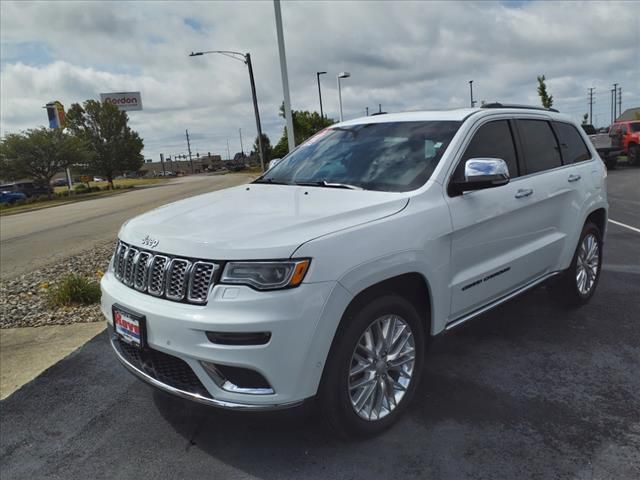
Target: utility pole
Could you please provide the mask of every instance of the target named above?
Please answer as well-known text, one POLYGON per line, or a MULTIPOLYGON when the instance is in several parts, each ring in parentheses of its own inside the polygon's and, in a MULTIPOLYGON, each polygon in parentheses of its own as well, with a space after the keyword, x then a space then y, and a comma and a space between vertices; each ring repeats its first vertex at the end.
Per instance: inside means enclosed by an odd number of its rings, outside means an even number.
POLYGON ((194 168, 192 160, 192 155, 190 145, 190 141, 189 137, 188 130, 185 130, 186 134, 187 143, 188 149, 188 154, 191 167, 191 173, 194 174, 194 168))
POLYGON ((473 80, 471 80, 469 81, 470 93, 470 105, 472 109, 474 107, 476 102, 474 101, 473 94, 473 80))
POLYGON ((239 129, 239 133, 241 149, 242 154, 244 157, 243 143, 242 136, 242 132, 240 127, 239 129))
POLYGON ((619 117, 622 113, 621 103, 622 101, 622 89, 621 85, 618 89, 618 115, 619 117))
POLYGON ((592 109, 593 105, 593 93, 595 89, 596 88, 589 88, 589 123, 593 125, 592 109))
POLYGON ((614 91, 612 88, 610 91, 611 103, 610 110, 611 116, 611 120, 610 124, 612 124, 614 123, 615 113, 615 100, 614 91))
POLYGON ((164 160, 164 154, 162 153, 160 153, 160 159, 162 168, 163 176, 166 176, 164 160))
POLYGON ((618 84, 614 82, 613 87, 613 119, 612 124, 616 119, 618 115, 616 101, 618 84))
POLYGON ((382 113, 381 103, 380 105, 379 103, 379 112, 377 113, 382 113))
POLYGON ((231 160, 230 156, 229 141, 228 139, 226 140, 227 144, 227 148, 228 160, 231 160))
POLYGON ((261 124, 260 120, 254 79, 252 66, 250 54, 246 52, 245 57, 245 63, 247 64, 249 73, 254 107, 254 111, 256 120, 256 125, 258 136, 259 156, 261 163, 261 168, 264 173, 265 169, 264 156, 263 150, 261 124))
POLYGON ((365 112, 367 117, 368 115, 369 117, 369 107, 366 107, 365 112))
POLYGON ((321 118, 324 118, 323 112, 323 108, 321 92, 320 77, 320 75, 328 73, 324 71, 322 72, 317 72, 317 81, 319 97, 320 108, 320 112, 321 118))
POLYGON ((287 65, 286 60, 285 46, 283 32, 281 11, 280 4, 280 0, 274 0, 274 7, 279 53, 284 99, 284 107, 287 126, 287 135, 289 152, 293 151, 295 147, 295 135, 293 123, 289 90, 287 65))

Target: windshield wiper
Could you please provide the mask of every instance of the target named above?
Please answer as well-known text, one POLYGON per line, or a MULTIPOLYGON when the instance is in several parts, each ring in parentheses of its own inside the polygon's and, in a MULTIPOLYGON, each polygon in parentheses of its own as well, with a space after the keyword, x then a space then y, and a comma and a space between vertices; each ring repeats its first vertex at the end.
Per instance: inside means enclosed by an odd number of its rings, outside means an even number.
POLYGON ((292 183, 288 182, 280 181, 271 179, 271 178, 267 179, 259 178, 250 183, 261 183, 265 184, 284 185, 292 185, 292 183))
POLYGON ((338 188, 354 190, 363 190, 363 188, 358 186, 342 183, 334 183, 323 180, 321 181, 297 182, 296 181, 296 185, 305 186, 315 186, 331 188, 338 188))

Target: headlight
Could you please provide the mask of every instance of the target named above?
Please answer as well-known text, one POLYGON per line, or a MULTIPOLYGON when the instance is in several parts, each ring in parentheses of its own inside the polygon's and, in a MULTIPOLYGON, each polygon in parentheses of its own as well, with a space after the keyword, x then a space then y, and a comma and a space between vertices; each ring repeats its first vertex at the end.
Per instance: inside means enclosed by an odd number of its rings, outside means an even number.
POLYGON ((221 279, 221 283, 232 284, 240 284, 249 286, 259 290, 271 290, 296 287, 302 282, 310 264, 310 259, 303 259, 301 260, 279 261, 249 262, 228 262, 225 267, 221 279))

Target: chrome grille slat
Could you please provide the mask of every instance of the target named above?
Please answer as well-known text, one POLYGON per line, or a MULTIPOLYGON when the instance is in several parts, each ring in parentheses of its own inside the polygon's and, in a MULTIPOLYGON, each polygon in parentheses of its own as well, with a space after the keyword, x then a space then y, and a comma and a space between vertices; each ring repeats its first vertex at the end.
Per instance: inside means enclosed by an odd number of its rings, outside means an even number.
POLYGON ((215 281, 215 275, 221 266, 217 263, 205 260, 196 260, 170 256, 136 248, 118 240, 113 259, 113 269, 115 276, 120 282, 137 291, 173 301, 202 305, 207 303, 209 293, 215 281))
POLYGON ((185 294, 189 273, 190 275, 191 262, 187 260, 175 258, 170 261, 167 271, 166 286, 166 297, 171 300, 179 301, 183 299, 185 294))
POLYGON ((206 303, 212 278, 217 269, 219 268, 218 265, 211 262, 197 261, 192 266, 188 289, 187 296, 188 301, 199 304, 206 303))
POLYGON ((116 255, 117 260, 117 266, 115 271, 116 273, 116 277, 121 280, 123 279, 125 263, 125 258, 127 253, 128 247, 127 245, 121 242, 119 245, 116 255))
POLYGON ((150 264, 148 278, 148 291, 151 295, 158 296, 163 296, 165 288, 165 273, 169 263, 169 258, 163 255, 156 255, 150 264))
POLYGON ((128 286, 133 286, 134 275, 135 267, 135 262, 137 255, 139 251, 135 248, 129 247, 126 252, 124 259, 123 278, 122 277, 123 282, 128 286))
POLYGON ((136 290, 141 291, 146 291, 148 282, 148 277, 149 267, 151 262, 153 258, 153 255, 147 252, 142 251, 138 253, 138 257, 135 262, 134 279, 133 285, 136 290))

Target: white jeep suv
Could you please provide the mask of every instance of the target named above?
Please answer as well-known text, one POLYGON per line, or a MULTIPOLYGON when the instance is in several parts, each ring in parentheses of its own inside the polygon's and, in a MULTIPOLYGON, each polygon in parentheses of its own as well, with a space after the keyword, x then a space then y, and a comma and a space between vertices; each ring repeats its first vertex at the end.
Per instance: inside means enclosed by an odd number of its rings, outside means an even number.
POLYGON ((380 115, 343 122, 325 129, 301 145, 255 182, 169 204, 128 221, 121 229, 115 255, 102 281, 102 309, 109 323, 113 348, 122 364, 141 379, 165 391, 209 405, 231 409, 264 410, 291 407, 315 397, 331 425, 345 434, 375 434, 392 424, 405 409, 416 391, 425 359, 426 341, 545 281, 554 297, 569 305, 583 305, 594 293, 601 270, 603 238, 607 220, 606 169, 588 138, 572 120, 551 110, 494 104, 484 108, 380 115))

